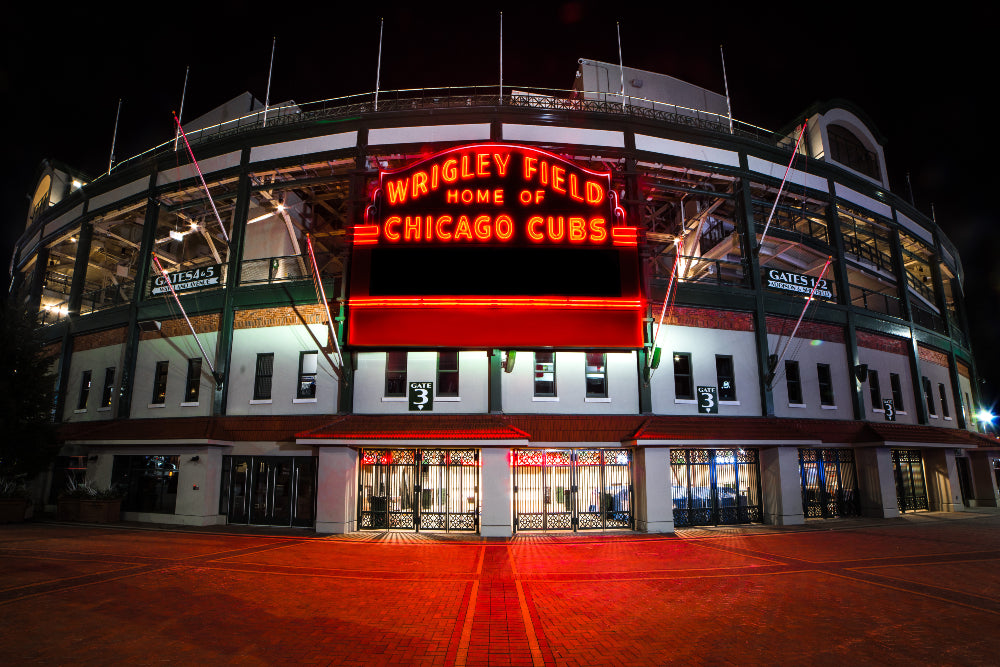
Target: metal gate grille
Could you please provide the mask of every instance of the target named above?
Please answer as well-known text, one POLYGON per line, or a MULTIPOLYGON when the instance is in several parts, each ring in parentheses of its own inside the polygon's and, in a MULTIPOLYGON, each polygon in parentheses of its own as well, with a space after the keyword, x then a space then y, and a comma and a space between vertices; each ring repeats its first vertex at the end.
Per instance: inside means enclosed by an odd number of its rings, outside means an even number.
POLYGON ((920 450, 909 450, 893 449, 891 452, 897 488, 897 501, 898 507, 901 512, 908 510, 928 510, 928 505, 922 458, 920 450))
POLYGON ((762 515, 758 453, 756 449, 713 449, 697 450, 673 449, 671 453, 672 490, 674 523, 676 527, 762 522, 762 515))
POLYGON ((514 450, 513 455, 515 482, 514 492, 515 506, 514 531, 537 530, 630 529, 633 524, 631 471, 631 450, 514 450))
POLYGON ((860 507, 853 453, 850 449, 804 449, 799 449, 800 473, 804 514, 808 518, 825 518, 851 516, 860 516, 860 507))
POLYGON ((364 449, 361 454, 358 506, 358 524, 360 529, 388 530, 416 530, 477 531, 479 522, 479 450, 422 450, 408 449, 376 450, 364 449))

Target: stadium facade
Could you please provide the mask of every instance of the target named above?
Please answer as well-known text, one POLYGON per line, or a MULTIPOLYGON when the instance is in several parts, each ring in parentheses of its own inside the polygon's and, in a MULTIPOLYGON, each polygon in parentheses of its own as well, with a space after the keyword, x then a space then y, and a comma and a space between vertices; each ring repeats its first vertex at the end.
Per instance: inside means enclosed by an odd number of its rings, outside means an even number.
POLYGON ((685 526, 758 522, 785 524, 850 515, 885 517, 916 511, 999 505, 1000 448, 976 429, 977 383, 961 289, 965 278, 956 249, 935 223, 889 189, 882 138, 864 112, 841 100, 814 106, 777 134, 731 120, 724 96, 660 75, 581 59, 574 89, 563 94, 480 88, 394 93, 262 110, 248 94, 185 126, 187 135, 126 161, 94 181, 59 163, 45 162, 12 266, 12 295, 39 314, 41 335, 56 371, 61 457, 37 493, 52 505, 69 475, 123 487, 125 519, 202 525, 237 523, 314 527, 319 533, 393 529, 466 531, 497 537, 528 530, 635 530, 666 533, 685 526))

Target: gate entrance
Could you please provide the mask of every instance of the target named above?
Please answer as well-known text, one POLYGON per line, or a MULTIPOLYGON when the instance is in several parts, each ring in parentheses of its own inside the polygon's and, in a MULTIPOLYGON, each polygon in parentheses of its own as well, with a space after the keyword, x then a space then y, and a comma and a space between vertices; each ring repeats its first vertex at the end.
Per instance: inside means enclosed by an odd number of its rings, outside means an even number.
POLYGON ((312 527, 315 521, 316 461, 314 457, 236 456, 224 456, 220 500, 220 513, 226 514, 229 524, 243 524, 312 527))
POLYGON ((631 529, 633 524, 631 467, 632 457, 631 450, 611 449, 588 450, 513 450, 514 480, 514 531, 539 530, 582 530, 631 529))
POLYGON ((756 449, 711 449, 701 450, 671 449, 671 461, 673 513, 675 527, 762 522, 762 513, 758 453, 756 449))
POLYGON ((860 509, 853 453, 850 449, 804 449, 799 449, 800 472, 804 513, 806 518, 826 518, 852 516, 860 516, 860 509))
POLYGON ((479 527, 479 450, 403 449, 385 450, 363 449, 361 455, 358 506, 358 527, 363 530, 410 530, 477 531, 479 527))
POLYGON ((921 452, 917 450, 910 450, 892 449, 891 453, 897 489, 897 502, 900 513, 909 510, 928 510, 928 505, 921 452))

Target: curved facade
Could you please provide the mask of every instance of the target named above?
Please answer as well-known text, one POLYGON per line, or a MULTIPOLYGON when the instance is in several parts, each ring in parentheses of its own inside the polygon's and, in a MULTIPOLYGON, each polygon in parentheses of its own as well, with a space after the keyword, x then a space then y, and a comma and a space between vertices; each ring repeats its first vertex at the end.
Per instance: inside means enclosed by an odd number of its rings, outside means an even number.
POLYGON ((881 140, 860 112, 839 102, 813 108, 793 166, 781 185, 799 130, 775 136, 707 112, 618 101, 586 92, 570 100, 516 93, 425 98, 339 106, 306 105, 190 134, 210 198, 183 146, 164 145, 87 184, 83 180, 33 208, 15 255, 13 291, 39 315, 56 370, 63 454, 43 493, 53 503, 66 473, 126 487, 125 517, 156 522, 300 525, 330 533, 370 529, 463 530, 497 536, 525 530, 633 529, 662 532, 689 525, 753 522, 798 523, 806 518, 997 505, 1000 456, 975 429, 976 383, 962 300, 963 268, 954 247, 935 224, 888 190, 881 140))

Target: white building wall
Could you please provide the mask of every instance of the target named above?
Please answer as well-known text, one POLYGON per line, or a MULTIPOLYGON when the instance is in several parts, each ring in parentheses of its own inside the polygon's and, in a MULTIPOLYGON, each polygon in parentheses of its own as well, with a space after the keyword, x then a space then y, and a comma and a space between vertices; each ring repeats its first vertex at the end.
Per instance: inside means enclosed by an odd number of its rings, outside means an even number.
POLYGON ((697 399, 677 399, 675 392, 673 361, 673 353, 691 353, 694 386, 718 386, 716 355, 732 355, 735 377, 737 402, 720 402, 719 416, 761 415, 757 360, 755 348, 755 337, 753 332, 708 329, 695 327, 665 325, 661 330, 657 343, 662 349, 660 366, 652 373, 651 384, 652 409, 654 413, 667 415, 678 414, 698 414, 697 399))
MULTIPOLYGON (((854 420, 851 396, 853 377, 849 374, 845 344, 827 341, 796 338, 792 340, 783 358, 779 361, 773 384, 773 391, 775 415, 779 417, 854 420), (785 371, 786 360, 798 361, 803 399, 802 405, 789 403, 785 371), (828 364, 830 368, 835 406, 821 406, 817 367, 821 363, 828 364)), ((780 352, 784 347, 788 337, 782 337, 779 348, 777 335, 768 334, 768 348, 780 352)))
MULTIPOLYGON (((484 413, 488 411, 488 391, 489 361, 486 351, 482 350, 459 351, 459 397, 437 397, 437 365, 438 353, 434 351, 410 351, 407 355, 407 382, 433 382, 435 389, 433 413, 484 413)), ((354 374, 354 412, 362 414, 392 414, 409 412, 408 397, 385 397, 385 384, 386 352, 358 352, 357 357, 357 368, 354 374)))
POLYGON ((72 353, 63 418, 65 422, 93 421, 114 418, 120 396, 118 389, 121 385, 122 361, 124 345, 118 344, 72 353), (106 370, 109 366, 115 368, 115 388, 112 392, 112 401, 109 407, 101 407, 106 370), (83 372, 91 370, 91 384, 86 406, 82 409, 78 408, 83 372))
POLYGON ((130 414, 132 419, 147 418, 206 416, 211 414, 215 384, 208 361, 215 363, 218 332, 197 334, 210 359, 205 359, 193 335, 156 338, 139 342, 130 414), (185 404, 185 392, 188 368, 188 360, 192 358, 202 358, 199 400, 194 404, 185 404), (156 366, 159 361, 169 361, 165 403, 153 405, 152 398, 156 366))
POLYGON ((234 331, 227 405, 227 415, 280 415, 337 413, 339 383, 322 351, 329 342, 329 331, 326 324, 301 325, 238 329, 234 331), (316 397, 312 399, 297 399, 300 353, 304 351, 317 351, 316 397), (274 353, 271 399, 253 400, 257 358, 260 353, 274 353))
POLYGON ((974 401, 971 381, 963 375, 959 374, 959 383, 961 394, 960 398, 965 412, 966 428, 971 431, 976 431, 977 423, 976 418, 977 410, 974 401))
MULTIPOLYGON (((902 409, 896 404, 896 423, 913 424, 917 423, 917 413, 914 402, 909 360, 907 356, 858 346, 859 363, 868 365, 869 371, 874 370, 878 372, 879 392, 882 399, 893 399, 891 373, 899 374, 903 404, 902 409)), ((880 404, 877 410, 871 405, 870 378, 862 384, 863 413, 867 420, 876 422, 885 421, 884 411, 880 404)))
POLYGON ((608 398, 587 398, 585 378, 585 352, 556 351, 556 397, 534 397, 534 355, 532 351, 517 351, 513 371, 502 375, 502 398, 504 411, 508 413, 573 414, 638 414, 637 358, 635 352, 608 352, 607 360, 608 398))
POLYGON ((930 381, 933 400, 933 414, 928 413, 928 424, 932 426, 951 428, 957 428, 956 412, 958 408, 952 390, 950 374, 948 368, 921 358, 920 363, 920 370, 923 377, 927 377, 930 381), (944 416, 944 412, 941 402, 941 389, 940 385, 944 385, 944 394, 948 408, 948 417, 944 416))

